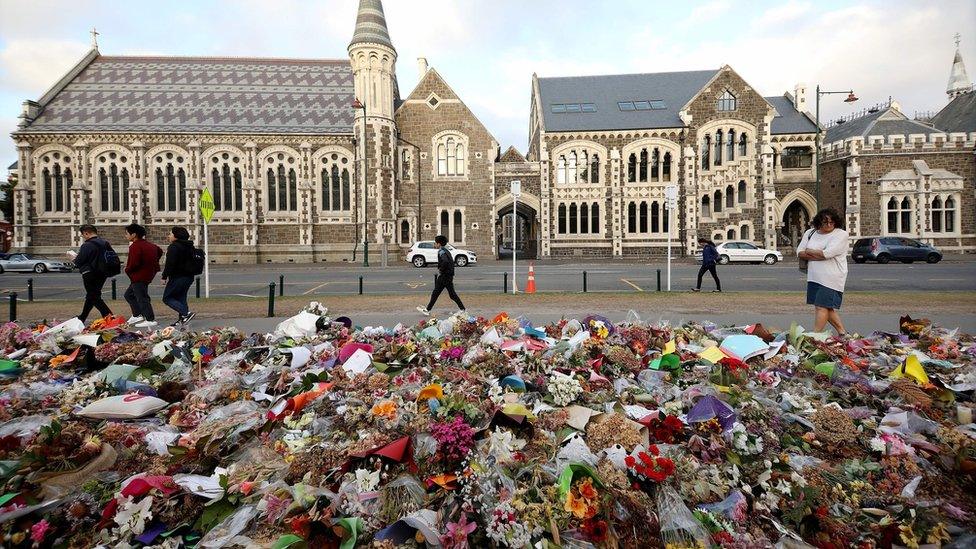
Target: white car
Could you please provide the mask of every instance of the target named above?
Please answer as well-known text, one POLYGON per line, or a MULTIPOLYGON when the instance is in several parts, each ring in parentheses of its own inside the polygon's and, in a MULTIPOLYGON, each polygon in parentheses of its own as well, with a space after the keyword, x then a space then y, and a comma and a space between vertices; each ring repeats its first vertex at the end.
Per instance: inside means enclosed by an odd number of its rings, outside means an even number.
MULTIPOLYGON (((422 268, 428 264, 436 264, 438 250, 436 249, 433 241, 422 241, 414 244, 406 255, 406 260, 418 268, 422 268)), ((449 244, 446 247, 451 253, 455 263, 459 267, 463 267, 477 262, 477 255, 472 251, 455 248, 449 244)))
MULTIPOLYGON (((733 262, 761 262, 769 265, 773 265, 783 260, 783 255, 779 251, 761 248, 749 242, 741 241, 729 241, 715 245, 719 255, 717 263, 724 265, 733 262)), ((697 259, 701 262, 701 251, 697 255, 697 259)))

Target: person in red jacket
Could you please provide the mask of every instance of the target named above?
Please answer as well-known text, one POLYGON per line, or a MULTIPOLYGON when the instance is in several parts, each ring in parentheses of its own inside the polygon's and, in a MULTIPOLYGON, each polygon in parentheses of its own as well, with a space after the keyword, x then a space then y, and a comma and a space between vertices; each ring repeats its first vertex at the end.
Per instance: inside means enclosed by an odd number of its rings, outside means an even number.
POLYGON ((161 248, 146 239, 146 230, 143 226, 133 223, 125 228, 127 238, 130 242, 127 261, 124 271, 130 279, 130 284, 124 295, 132 311, 132 316, 127 323, 138 328, 151 328, 157 325, 148 290, 148 287, 160 269, 159 262, 163 254, 161 248))

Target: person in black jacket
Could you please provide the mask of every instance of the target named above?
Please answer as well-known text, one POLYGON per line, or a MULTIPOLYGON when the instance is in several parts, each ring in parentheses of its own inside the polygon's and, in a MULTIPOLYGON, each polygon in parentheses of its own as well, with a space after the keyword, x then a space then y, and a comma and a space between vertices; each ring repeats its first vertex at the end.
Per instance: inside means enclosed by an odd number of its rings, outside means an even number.
POLYGON ((162 301, 168 306, 178 313, 179 317, 173 326, 188 323, 196 314, 190 311, 187 302, 187 294, 194 280, 195 272, 193 258, 194 246, 190 240, 188 231, 182 227, 173 227, 168 237, 170 243, 167 249, 164 267, 161 278, 166 284, 164 289, 162 301))
POLYGON ((446 237, 442 235, 438 235, 435 239, 435 246, 438 250, 437 259, 438 274, 435 279, 435 286, 432 292, 429 303, 426 307, 417 307, 417 310, 426 316, 429 316, 441 292, 446 289, 450 298, 456 303, 461 313, 465 312, 465 308, 460 298, 457 294, 454 288, 453 280, 455 272, 455 266, 453 257, 450 251, 446 248, 448 241, 446 237))
POLYGON ((96 308, 103 317, 113 314, 111 310, 101 297, 103 287, 107 279, 106 275, 98 270, 98 259, 105 251, 113 250, 110 244, 98 235, 96 227, 90 225, 81 225, 80 231, 85 241, 81 246, 78 253, 69 252, 75 265, 81 273, 86 294, 82 311, 78 318, 84 323, 92 309, 96 308))
POLYGON ((710 240, 703 238, 699 238, 698 243, 702 248, 702 265, 698 273, 697 280, 697 286, 691 290, 698 293, 701 289, 703 276, 705 272, 709 272, 713 278, 716 284, 716 288, 713 292, 721 292, 721 283, 717 275, 716 266, 719 255, 715 244, 710 240))

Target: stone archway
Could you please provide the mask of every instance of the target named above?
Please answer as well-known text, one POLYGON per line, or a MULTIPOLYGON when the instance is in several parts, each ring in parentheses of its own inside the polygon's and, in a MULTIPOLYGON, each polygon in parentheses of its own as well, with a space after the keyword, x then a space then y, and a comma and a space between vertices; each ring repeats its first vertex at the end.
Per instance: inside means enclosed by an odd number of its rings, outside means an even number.
POLYGON ((803 203, 799 200, 793 200, 783 211, 779 238, 781 247, 791 249, 795 249, 808 227, 813 215, 803 203))
POLYGON ((538 244, 540 232, 539 226, 538 213, 531 200, 524 201, 520 199, 513 218, 513 201, 509 198, 506 205, 497 208, 496 229, 496 257, 500 259, 504 257, 510 258, 514 249, 519 259, 536 259, 538 254, 538 244), (513 247, 512 243, 512 222, 517 223, 517 239, 513 247))

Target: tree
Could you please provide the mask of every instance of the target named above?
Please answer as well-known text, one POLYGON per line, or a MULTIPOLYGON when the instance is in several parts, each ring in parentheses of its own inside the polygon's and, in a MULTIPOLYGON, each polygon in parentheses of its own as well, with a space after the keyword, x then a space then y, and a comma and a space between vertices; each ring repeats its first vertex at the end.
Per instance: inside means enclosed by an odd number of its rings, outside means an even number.
POLYGON ((13 219, 14 197, 13 189, 17 182, 17 176, 12 174, 7 181, 0 181, 0 195, 3 195, 0 199, 0 212, 2 212, 4 219, 12 222, 13 219))

